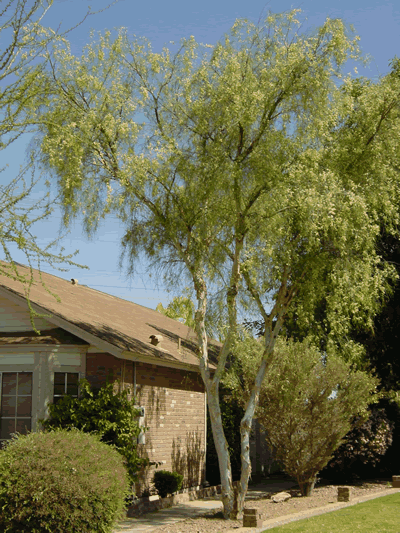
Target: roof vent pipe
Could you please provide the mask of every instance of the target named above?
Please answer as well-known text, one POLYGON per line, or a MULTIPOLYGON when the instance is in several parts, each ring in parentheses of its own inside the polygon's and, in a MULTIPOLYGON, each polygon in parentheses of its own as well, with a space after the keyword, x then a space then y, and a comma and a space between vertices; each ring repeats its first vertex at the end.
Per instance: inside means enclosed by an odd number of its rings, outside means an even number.
POLYGON ((160 344, 163 339, 164 338, 160 335, 152 335, 150 336, 151 342, 151 344, 156 346, 160 344))

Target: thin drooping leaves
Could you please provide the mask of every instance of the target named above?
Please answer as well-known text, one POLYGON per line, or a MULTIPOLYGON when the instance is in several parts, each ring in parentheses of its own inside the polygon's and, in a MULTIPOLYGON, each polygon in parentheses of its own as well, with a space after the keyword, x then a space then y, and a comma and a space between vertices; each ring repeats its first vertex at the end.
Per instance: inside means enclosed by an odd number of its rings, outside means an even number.
MULTIPOLYGON (((61 37, 58 31, 42 26, 42 20, 53 4, 52 0, 9 0, 0 4, 0 36, 1 40, 0 61, 0 151, 3 163, 0 171, 2 182, 5 177, 7 153, 6 149, 21 136, 34 131, 35 123, 32 111, 38 100, 44 98, 49 87, 43 74, 46 68, 45 52, 48 46, 61 37)), ((17 176, 9 182, 0 185, 0 242, 4 259, 10 263, 0 265, 0 276, 6 276, 18 280, 23 285, 29 308, 32 327, 36 333, 40 333, 35 326, 34 318, 43 316, 34 311, 29 300, 30 289, 33 282, 32 262, 40 269, 42 263, 48 263, 53 267, 60 263, 72 266, 82 266, 70 260, 77 252, 64 256, 63 249, 57 254, 51 252, 53 248, 66 235, 61 235, 45 247, 41 247, 32 231, 34 223, 49 217, 58 201, 47 194, 29 207, 23 204, 31 199, 32 190, 39 180, 35 178, 35 162, 33 157, 29 157, 21 166, 17 176), (19 273, 17 264, 13 260, 12 247, 16 247, 25 254, 30 270, 29 279, 19 273), (31 174, 30 184, 26 185, 25 178, 27 174, 31 174)), ((90 8, 79 25, 91 13, 90 8)), ((42 280, 43 287, 50 292, 42 280)), ((69 34, 70 28, 62 34, 69 34)))
POLYGON ((198 339, 200 368, 206 388, 214 437, 220 465, 225 517, 238 514, 243 505, 250 471, 249 450, 250 426, 266 370, 273 360, 275 341, 294 302, 300 302, 300 318, 312 331, 311 317, 323 294, 326 298, 330 332, 326 352, 338 349, 353 361, 360 355, 356 345, 346 342, 346 332, 354 321, 367 322, 378 307, 393 271, 375 252, 375 239, 382 222, 393 232, 398 220, 399 119, 398 110, 400 87, 397 76, 388 76, 372 84, 341 73, 347 60, 359 56, 357 41, 340 20, 329 20, 312 34, 298 33, 297 10, 281 15, 269 15, 261 28, 243 19, 235 23, 228 35, 215 45, 199 45, 193 37, 183 40, 176 52, 165 47, 159 54, 152 51, 149 41, 131 38, 124 29, 114 36, 108 31, 89 44, 80 58, 72 54, 67 42, 57 44, 48 57, 51 67, 45 76, 52 93, 38 103, 33 119, 42 126, 37 143, 43 165, 55 176, 63 202, 65 226, 78 214, 83 214, 86 233, 94 236, 99 221, 113 211, 125 225, 120 264, 127 258, 129 274, 134 274, 138 260, 144 257, 151 265, 163 270, 167 282, 189 284, 197 300, 195 327, 198 339), (264 322, 264 348, 242 420, 242 478, 236 510, 227 444, 223 432, 217 392, 237 328, 239 304, 264 322), (222 294, 225 333, 216 371, 210 372, 206 326, 209 299, 222 294))

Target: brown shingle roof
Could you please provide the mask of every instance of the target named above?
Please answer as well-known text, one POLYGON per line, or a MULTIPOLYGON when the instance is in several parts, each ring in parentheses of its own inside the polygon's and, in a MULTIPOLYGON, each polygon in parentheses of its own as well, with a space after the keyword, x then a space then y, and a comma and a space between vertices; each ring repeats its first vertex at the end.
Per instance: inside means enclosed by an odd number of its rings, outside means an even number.
MULTIPOLYGON (((46 273, 41 273, 42 278, 47 287, 61 299, 60 303, 50 294, 45 289, 40 281, 38 270, 33 269, 34 280, 29 297, 33 308, 37 311, 52 314, 47 320, 92 344, 108 351, 124 358, 123 351, 143 357, 147 357, 154 362, 154 358, 167 364, 180 363, 198 368, 199 364, 196 354, 196 339, 195 332, 180 322, 164 316, 156 311, 79 284, 74 285, 71 281, 46 273), (159 346, 150 345, 150 335, 162 335, 163 339, 159 346), (180 350, 178 343, 180 338, 180 350)), ((23 284, 0 274, 0 288, 3 287, 18 298, 24 305, 25 295, 23 284)), ((29 268, 18 264, 18 272, 30 278, 29 268)), ((215 356, 219 343, 212 341, 210 348, 215 356)), ((10 265, 1 260, 2 265, 10 265)), ((46 335, 46 331, 41 331, 41 335, 46 335)))

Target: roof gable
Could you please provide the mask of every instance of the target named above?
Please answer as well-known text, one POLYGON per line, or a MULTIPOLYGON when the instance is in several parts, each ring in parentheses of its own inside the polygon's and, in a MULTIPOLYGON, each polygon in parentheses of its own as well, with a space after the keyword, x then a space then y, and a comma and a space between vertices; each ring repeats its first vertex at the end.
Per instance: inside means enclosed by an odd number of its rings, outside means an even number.
MULTIPOLYGON (((91 344, 122 358, 131 355, 133 360, 135 355, 172 363, 180 363, 198 368, 199 364, 196 354, 197 345, 195 332, 180 322, 169 318, 156 311, 85 286, 33 269, 34 282, 31 287, 29 297, 33 308, 40 313, 51 314, 48 321, 91 344), (163 339, 160 345, 155 346, 150 343, 150 335, 162 335, 163 339), (42 286, 39 274, 48 288, 60 298, 60 303, 42 286)), ((4 276, 0 276, 0 293, 13 299, 21 305, 27 307, 23 284, 4 276)), ((18 272, 29 279, 30 273, 29 268, 18 264, 18 272)), ((218 348, 219 343, 212 341, 210 348, 215 352, 218 348)), ((5 267, 10 265, 0 261, 5 267)))
POLYGON ((10 332, 0 331, 0 345, 28 344, 59 345, 89 345, 86 341, 60 328, 54 328, 47 330, 41 330, 41 335, 37 335, 34 331, 18 331, 10 332))

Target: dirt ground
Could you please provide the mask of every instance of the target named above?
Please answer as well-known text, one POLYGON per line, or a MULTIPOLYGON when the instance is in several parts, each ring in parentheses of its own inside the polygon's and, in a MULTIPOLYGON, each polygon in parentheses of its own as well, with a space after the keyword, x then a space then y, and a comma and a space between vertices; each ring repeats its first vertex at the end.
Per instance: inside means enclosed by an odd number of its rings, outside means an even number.
MULTIPOLYGON (((263 521, 327 505, 331 503, 337 503, 337 485, 327 485, 321 484, 314 489, 311 497, 302 497, 299 490, 287 490, 292 496, 287 502, 275 503, 270 499, 271 495, 266 494, 266 498, 254 500, 246 500, 245 507, 254 509, 255 507, 261 515, 261 520, 263 521)), ((242 520, 223 520, 221 511, 217 511, 203 516, 183 521, 172 525, 160 527, 153 531, 157 533, 215 533, 237 528, 243 525, 242 520)), ((381 481, 376 480, 368 482, 360 482, 355 485, 346 485, 351 487, 351 497, 355 499, 381 490, 385 490, 389 488, 388 481, 381 481)))

